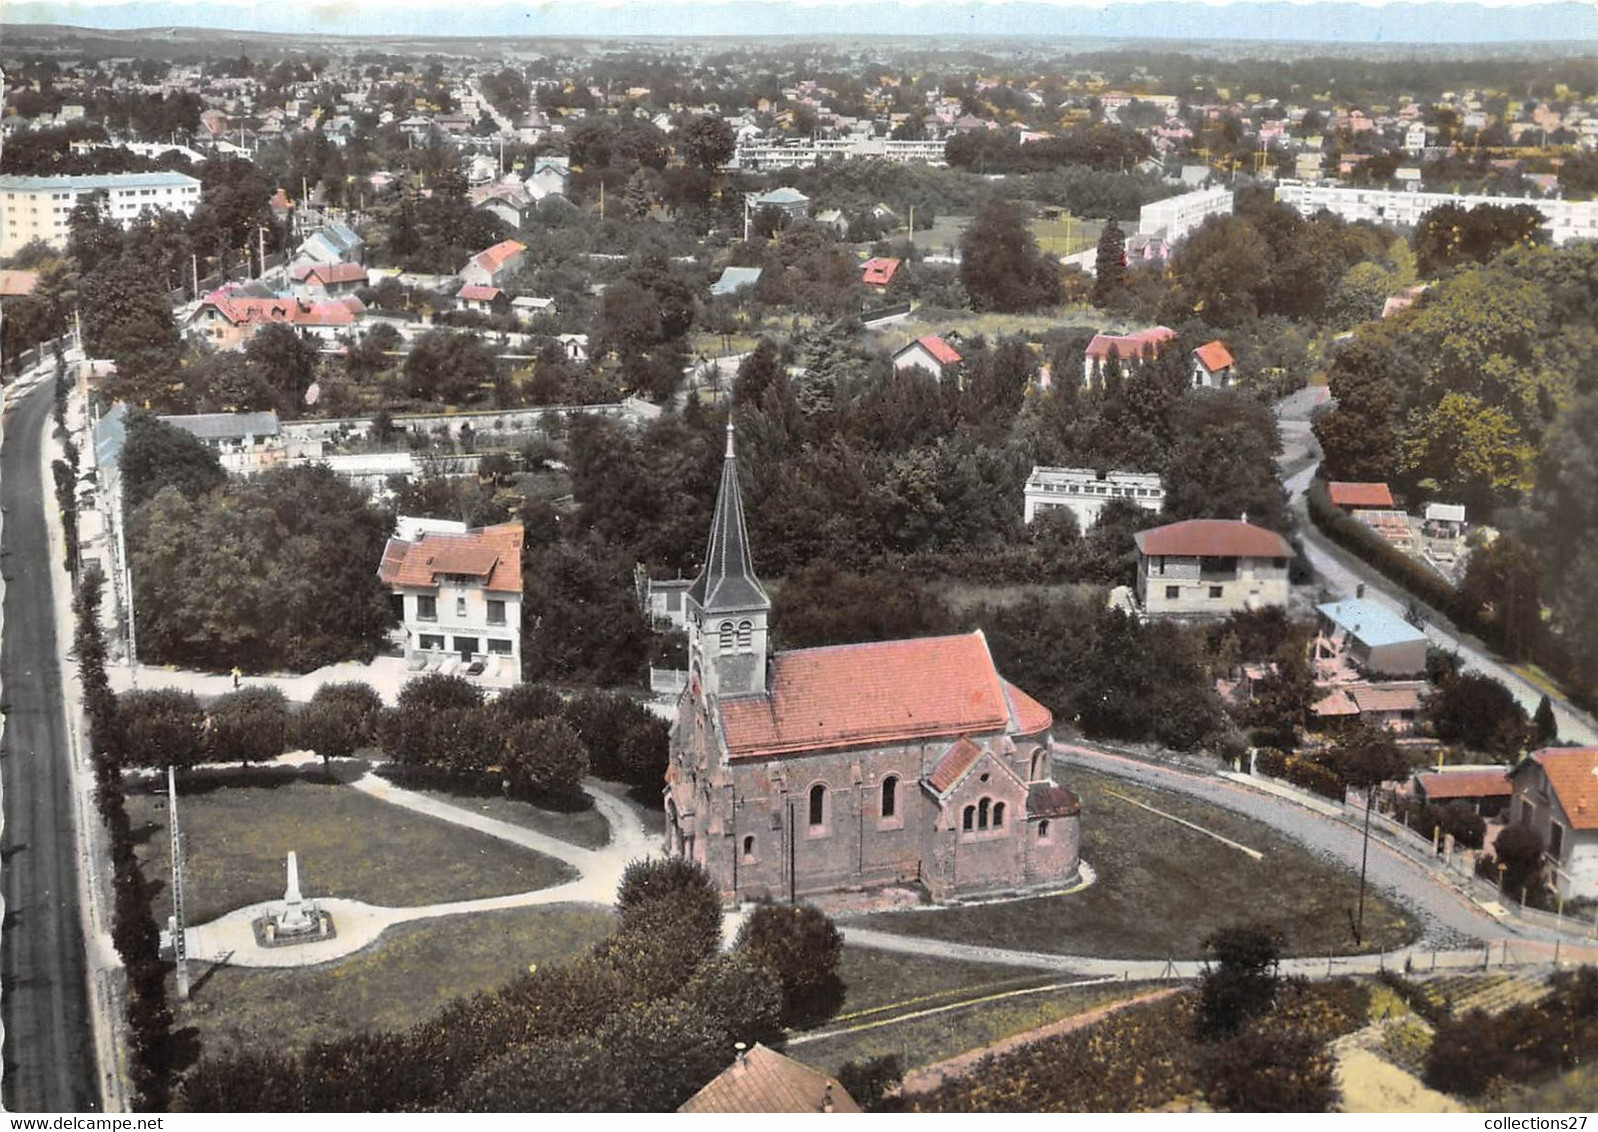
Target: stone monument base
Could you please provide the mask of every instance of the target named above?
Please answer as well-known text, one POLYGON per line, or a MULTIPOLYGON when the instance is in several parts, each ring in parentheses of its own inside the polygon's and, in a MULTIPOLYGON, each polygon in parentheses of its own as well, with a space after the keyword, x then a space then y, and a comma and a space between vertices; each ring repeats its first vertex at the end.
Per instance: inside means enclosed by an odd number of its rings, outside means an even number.
POLYGON ((306 930, 287 934, 277 931, 277 914, 269 914, 258 917, 251 922, 257 945, 264 948, 288 947, 318 942, 336 938, 337 933, 332 914, 318 909, 304 913, 312 925, 306 930))

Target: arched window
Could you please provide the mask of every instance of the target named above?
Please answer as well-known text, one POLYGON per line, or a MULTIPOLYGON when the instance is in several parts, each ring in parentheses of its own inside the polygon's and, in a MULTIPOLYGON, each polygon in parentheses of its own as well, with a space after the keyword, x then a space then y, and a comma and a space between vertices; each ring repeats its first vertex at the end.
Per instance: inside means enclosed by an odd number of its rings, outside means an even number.
POLYGON ((992 814, 992 824, 994 828, 1003 828, 1005 812, 1005 802, 999 801, 994 803, 992 814))
POLYGON ((1049 839, 1050 822, 1046 819, 1039 822, 1037 830, 1037 836, 1039 841, 1045 841, 1049 839))
POLYGON ((1048 778, 1048 756, 1044 750, 1040 749, 1033 754, 1030 781, 1040 781, 1048 778))
POLYGON ((989 827, 990 815, 990 800, 985 797, 980 800, 978 811, 978 830, 985 830, 989 827))
POLYGON ((743 840, 743 861, 752 863, 755 859, 755 838, 752 836, 745 836, 743 840))
POLYGON ((748 652, 752 647, 752 622, 744 620, 737 625, 737 647, 740 652, 748 652))
POLYGON ((812 829, 824 826, 826 822, 826 811, 827 793, 825 785, 817 784, 811 787, 809 794, 809 824, 812 829))
POLYGON ((722 653, 730 653, 734 647, 735 639, 735 631, 733 621, 723 621, 719 627, 719 643, 722 653))
POLYGON ((896 816, 898 777, 891 775, 883 780, 881 788, 881 797, 880 816, 884 819, 892 819, 896 816))
POLYGON ((965 831, 971 831, 974 827, 974 823, 976 810, 975 806, 969 805, 964 808, 963 814, 962 829, 965 831))

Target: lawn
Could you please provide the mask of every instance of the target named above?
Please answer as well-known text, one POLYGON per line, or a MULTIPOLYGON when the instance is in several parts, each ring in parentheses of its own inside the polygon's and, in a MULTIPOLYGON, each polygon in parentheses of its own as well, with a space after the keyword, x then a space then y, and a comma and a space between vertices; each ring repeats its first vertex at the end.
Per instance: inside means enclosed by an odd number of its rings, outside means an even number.
MULTIPOLYGON (((244 905, 283 896, 286 852, 297 851, 302 888, 307 897, 343 897, 389 906, 408 906, 509 894, 549 887, 576 875, 567 865, 552 858, 379 801, 348 787, 298 778, 277 785, 217 786, 178 797, 186 850, 185 891, 189 923, 198 925, 244 905)), ((157 888, 153 909, 159 924, 170 914, 169 872, 170 862, 165 793, 129 795, 127 805, 145 875, 157 888)))
POLYGON ((1089 220, 1062 215, 1059 219, 1035 218, 1028 222, 1028 229, 1036 240, 1040 249, 1046 254, 1061 257, 1071 255, 1096 245, 1105 225, 1103 221, 1089 220))
POLYGON ((499 821, 529 829, 583 848, 598 849, 608 844, 610 839, 609 823, 597 809, 592 808, 571 812, 542 809, 527 802, 506 798, 498 793, 473 794, 419 788, 416 792, 499 821))
POLYGON ((547 963, 574 955, 611 933, 613 921, 609 910, 575 905, 556 905, 422 920, 390 928, 375 945, 337 962, 308 968, 266 969, 192 966, 195 984, 189 1004, 178 1004, 174 989, 168 993, 176 1011, 176 1030, 192 1028, 203 1052, 214 1053, 234 1047, 253 1049, 300 1049, 314 1041, 337 1038, 365 1031, 401 1029, 426 1019, 452 999, 501 987, 536 963, 547 963))
MULTIPOLYGON (((1136 785, 1127 781, 1071 767, 1062 782, 1082 797, 1083 856, 1097 872, 1098 882, 1081 893, 991 905, 877 914, 850 921, 877 930, 1000 947, 1114 958, 1200 958, 1204 939, 1219 928, 1257 920, 1281 929, 1289 956, 1354 952, 1350 918, 1357 899, 1358 878, 1262 824, 1209 803, 1136 785), (1112 791, 1175 815, 1263 853, 1258 861, 1205 835, 1115 797, 1112 791)), ((1402 908, 1368 888, 1365 899, 1365 951, 1401 946, 1418 937, 1418 927, 1402 908)))

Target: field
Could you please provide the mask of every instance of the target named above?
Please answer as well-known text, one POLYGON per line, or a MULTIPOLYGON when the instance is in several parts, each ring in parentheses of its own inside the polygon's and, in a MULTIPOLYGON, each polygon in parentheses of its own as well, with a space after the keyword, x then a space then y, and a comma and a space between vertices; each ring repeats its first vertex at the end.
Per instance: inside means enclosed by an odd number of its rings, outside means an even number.
MULTIPOLYGON (((348 787, 296 778, 273 785, 218 786, 178 797, 186 850, 185 891, 189 923, 198 925, 245 905, 283 896, 286 852, 297 851, 302 885, 307 897, 342 897, 388 906, 409 906, 509 894, 549 887, 574 875, 563 862, 384 803, 348 787)), ((170 915, 170 857, 165 794, 131 794, 127 806, 145 876, 157 890, 152 907, 159 924, 170 915)))
MULTIPOLYGON (((1081 893, 982 906, 877 914, 850 921, 873 929, 997 947, 1113 958, 1196 958, 1202 956, 1204 939, 1218 928, 1255 921, 1270 923, 1283 931, 1286 955, 1320 955, 1355 951, 1350 922, 1357 897, 1358 877, 1318 857, 1263 824, 1203 802, 1134 785, 1127 781, 1072 768, 1062 778, 1083 800, 1083 856, 1097 872, 1098 882, 1081 893), (1220 842, 1124 801, 1118 794, 1151 805, 1264 853, 1258 861, 1220 842)), ((1419 932, 1404 910, 1368 888, 1365 900, 1365 951, 1384 950, 1411 942, 1419 932)))
POLYGON ((454 998, 495 989, 535 965, 570 957, 609 934, 613 919, 608 909, 571 905, 554 905, 417 921, 389 929, 374 946, 336 962, 308 968, 264 969, 196 966, 191 1002, 181 1005, 169 986, 178 1032, 190 1027, 201 1051, 214 1054, 235 1046, 250 1049, 301 1049, 311 1043, 366 1031, 404 1028, 424 1020, 454 998))
POLYGON ((1035 218, 1028 222, 1028 227, 1044 254, 1062 257, 1074 254, 1096 246, 1105 222, 1094 220, 1086 220, 1062 215, 1059 219, 1035 218))

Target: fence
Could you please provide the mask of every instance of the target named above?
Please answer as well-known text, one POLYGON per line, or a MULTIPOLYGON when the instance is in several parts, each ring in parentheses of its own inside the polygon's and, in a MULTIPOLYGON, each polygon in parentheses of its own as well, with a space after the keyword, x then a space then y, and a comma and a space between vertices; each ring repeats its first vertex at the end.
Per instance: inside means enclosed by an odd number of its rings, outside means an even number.
POLYGON ((58 346, 64 353, 73 345, 72 335, 67 334, 45 342, 6 359, 4 363, 4 372, 15 374, 29 369, 53 357, 54 351, 58 346))
POLYGON ((908 316, 912 308, 912 304, 908 301, 876 308, 862 310, 860 316, 861 324, 868 326, 888 322, 908 316))

